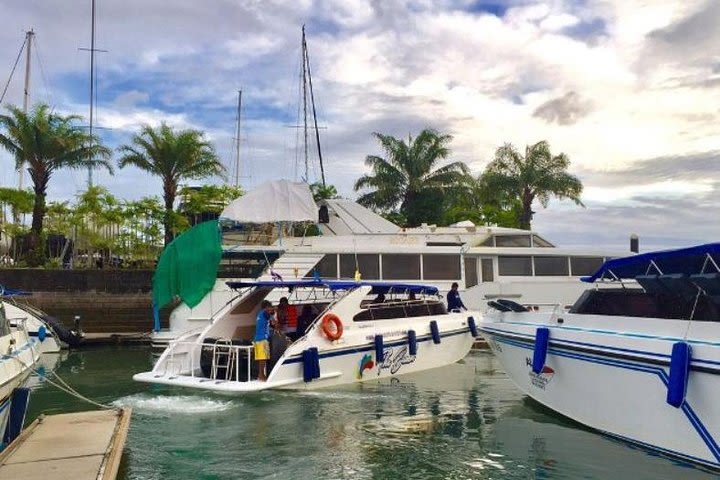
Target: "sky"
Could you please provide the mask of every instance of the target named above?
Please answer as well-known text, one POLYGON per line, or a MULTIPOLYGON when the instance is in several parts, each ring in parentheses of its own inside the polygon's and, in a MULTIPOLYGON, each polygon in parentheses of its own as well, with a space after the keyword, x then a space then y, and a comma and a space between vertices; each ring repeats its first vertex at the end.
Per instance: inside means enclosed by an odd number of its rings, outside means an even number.
MULTIPOLYGON (((554 200, 546 210, 537 205, 533 229, 560 246, 626 247, 631 233, 639 234, 642 248, 682 246, 717 241, 720 227, 715 218, 720 202, 720 53, 720 2, 713 0, 216 0, 202 3, 195 0, 96 0, 96 49, 97 83, 96 125, 105 144, 114 148, 129 141, 143 124, 202 129, 234 178, 237 90, 243 89, 240 184, 247 189, 273 178, 299 179, 304 173, 299 125, 301 28, 305 23, 326 176, 345 198, 356 198, 353 182, 368 170, 363 161, 367 154, 382 154, 372 132, 405 137, 430 127, 453 136, 451 161, 463 161, 479 174, 505 141, 520 147, 546 139, 555 153, 565 152, 571 160, 570 172, 582 179, 584 208, 554 200)), ((69 2, 56 0, 0 0, 4 28, 0 30, 0 85, 4 87, 28 28, 36 31, 31 67, 30 102, 47 102, 58 112, 89 115, 89 56, 90 32, 90 0, 69 2)), ((95 181, 123 199, 162 194, 160 181, 132 168, 95 173, 95 181)), ((70 200, 87 185, 87 172, 65 171, 52 176, 49 200, 70 200)), ((4 103, 22 105, 23 60, 12 77, 4 103)), ((11 157, 0 151, 0 186, 17 185, 11 157)), ((311 147, 310 182, 319 179, 319 166, 311 147)))

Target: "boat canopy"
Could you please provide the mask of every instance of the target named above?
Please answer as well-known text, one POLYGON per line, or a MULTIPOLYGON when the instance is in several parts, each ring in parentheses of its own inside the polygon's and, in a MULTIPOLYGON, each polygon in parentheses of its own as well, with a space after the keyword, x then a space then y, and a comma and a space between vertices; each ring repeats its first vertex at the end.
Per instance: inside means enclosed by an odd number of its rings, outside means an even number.
POLYGON ((591 276, 580 278, 584 282, 592 283, 602 279, 618 280, 625 279, 633 279, 639 276, 654 274, 664 275, 673 274, 683 274, 688 275, 715 272, 720 272, 720 243, 711 243, 687 248, 652 252, 626 257, 608 260, 591 276))
POLYGON ((31 294, 29 293, 21 290, 13 289, 8 289, 0 285, 0 297, 5 297, 24 296, 28 296, 31 294))
POLYGON ((318 210, 309 187, 307 183, 296 183, 285 180, 279 180, 265 182, 253 190, 231 202, 220 214, 220 219, 226 219, 242 223, 250 223, 259 224, 283 222, 318 222, 318 210))
POLYGON ((308 279, 306 280, 278 281, 250 281, 246 282, 238 281, 227 282, 228 287, 235 289, 256 287, 263 288, 304 288, 313 287, 326 288, 333 291, 340 290, 349 290, 364 286, 372 286, 371 292, 375 294, 396 293, 421 293, 433 295, 438 293, 438 288, 434 286, 417 284, 394 283, 388 282, 370 282, 364 281, 358 282, 350 280, 322 280, 308 279))

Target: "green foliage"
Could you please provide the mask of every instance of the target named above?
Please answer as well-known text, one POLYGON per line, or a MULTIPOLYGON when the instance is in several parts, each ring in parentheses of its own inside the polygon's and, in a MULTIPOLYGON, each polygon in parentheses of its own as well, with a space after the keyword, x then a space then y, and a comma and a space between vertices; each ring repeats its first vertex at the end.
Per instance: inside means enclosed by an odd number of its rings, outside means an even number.
POLYGON ((489 191, 497 192, 506 198, 499 200, 499 205, 510 200, 513 208, 519 206, 517 222, 521 229, 530 229, 533 215, 532 207, 533 201, 538 200, 542 207, 546 208, 551 197, 571 200, 580 206, 584 206, 579 198, 584 188, 580 180, 567 172, 570 162, 569 158, 564 154, 552 155, 548 142, 542 141, 526 147, 524 156, 511 144, 506 144, 497 149, 494 160, 487 166, 481 180, 489 191))
POLYGON ((34 200, 30 242, 31 253, 28 261, 31 266, 40 266, 44 264, 46 255, 42 239, 43 223, 46 212, 46 194, 49 182, 53 172, 65 168, 77 169, 104 167, 113 172, 109 162, 110 150, 101 145, 97 137, 80 128, 77 124, 81 117, 74 115, 65 116, 52 112, 47 104, 36 104, 28 114, 13 105, 8 107, 9 115, 0 115, 0 145, 15 158, 16 168, 27 168, 33 183, 34 200))
POLYGON ((160 178, 163 185, 163 196, 165 208, 165 244, 169 243, 180 226, 178 220, 174 215, 174 204, 180 181, 184 180, 205 178, 216 175, 224 177, 225 169, 216 154, 210 142, 206 141, 202 132, 192 129, 176 131, 163 122, 157 129, 147 125, 143 126, 140 133, 133 137, 130 144, 121 146, 118 150, 122 155, 118 163, 120 168, 131 165, 160 178))
POLYGON ((225 207, 233 200, 243 195, 243 190, 239 187, 224 185, 203 185, 199 187, 182 186, 177 194, 181 197, 180 209, 183 214, 189 217, 197 217, 206 213, 220 214, 225 207))
POLYGON ((310 189, 312 193, 314 201, 317 202, 324 200, 338 198, 338 193, 336 187, 332 185, 324 185, 319 182, 317 182, 310 185, 310 189))
POLYGON ((385 215, 395 212, 400 213, 406 220, 403 225, 416 226, 423 222, 436 223, 442 221, 443 209, 442 198, 448 191, 462 181, 469 171, 463 162, 453 162, 437 168, 438 164, 450 155, 449 144, 453 137, 426 128, 416 138, 408 137, 408 142, 391 136, 378 133, 373 134, 380 143, 386 158, 372 155, 367 156, 365 162, 372 170, 371 174, 362 176, 355 184, 355 191, 367 191, 359 197, 358 202, 385 215))

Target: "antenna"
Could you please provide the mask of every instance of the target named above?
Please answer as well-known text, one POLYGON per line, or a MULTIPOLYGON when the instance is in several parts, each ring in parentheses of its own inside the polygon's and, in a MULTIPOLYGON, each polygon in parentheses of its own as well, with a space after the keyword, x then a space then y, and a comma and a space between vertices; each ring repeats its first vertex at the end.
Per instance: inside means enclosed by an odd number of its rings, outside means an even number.
POLYGON ((239 187, 240 171, 240 144, 241 122, 242 93, 242 88, 238 92, 237 122, 236 145, 236 164, 235 187, 239 187))

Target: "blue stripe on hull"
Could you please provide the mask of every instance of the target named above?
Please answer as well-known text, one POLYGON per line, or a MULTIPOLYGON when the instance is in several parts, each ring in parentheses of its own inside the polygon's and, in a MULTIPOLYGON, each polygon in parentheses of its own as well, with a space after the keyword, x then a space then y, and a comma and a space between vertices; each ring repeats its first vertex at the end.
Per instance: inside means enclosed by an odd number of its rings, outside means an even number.
MULTIPOLYGON (((650 448, 707 465, 717 468, 720 467, 720 447, 685 399, 681 408, 690 423, 718 462, 712 463, 702 459, 630 439, 634 443, 643 445, 650 448)), ((667 388, 669 381, 667 374, 663 369, 653 365, 645 365, 578 353, 565 351, 551 345, 556 342, 552 341, 548 351, 554 355, 593 363, 632 370, 657 375, 667 388)), ((498 335, 506 332, 483 328, 482 330, 492 336, 494 341, 532 351, 532 344, 521 341, 508 339, 498 335)), ((513 332, 510 334, 527 338, 528 342, 532 341, 532 337, 513 332)), ((615 437, 624 438, 623 436, 603 431, 615 437)), ((601 348, 606 347, 598 345, 592 345, 601 348)), ((565 342, 569 343, 580 343, 578 342, 565 342)))

